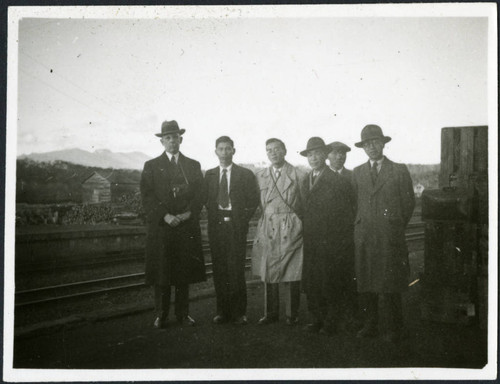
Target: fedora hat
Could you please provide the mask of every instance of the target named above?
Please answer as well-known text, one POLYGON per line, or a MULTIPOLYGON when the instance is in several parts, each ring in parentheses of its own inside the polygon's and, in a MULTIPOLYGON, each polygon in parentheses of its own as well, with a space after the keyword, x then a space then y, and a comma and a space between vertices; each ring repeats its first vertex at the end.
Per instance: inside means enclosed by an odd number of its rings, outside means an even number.
POLYGON ((336 141, 329 144, 327 145, 333 150, 337 150, 347 152, 351 151, 351 148, 345 144, 341 142, 336 141))
POLYGON ((355 144, 356 147, 362 148, 365 142, 371 140, 375 139, 379 139, 386 143, 390 141, 392 137, 386 136, 384 136, 381 128, 377 125, 369 124, 371 125, 366 125, 361 132, 361 141, 356 143, 355 144))
POLYGON ((182 135, 185 131, 185 129, 180 129, 177 122, 174 120, 170 121, 164 121, 162 124, 161 129, 161 133, 154 134, 158 137, 161 137, 170 134, 179 133, 177 134, 182 135))
POLYGON ((316 149, 320 149, 325 151, 325 153, 329 153, 331 150, 331 148, 325 145, 325 143, 323 139, 319 137, 312 137, 308 140, 306 149, 299 153, 303 156, 307 156, 308 152, 309 152, 316 149))

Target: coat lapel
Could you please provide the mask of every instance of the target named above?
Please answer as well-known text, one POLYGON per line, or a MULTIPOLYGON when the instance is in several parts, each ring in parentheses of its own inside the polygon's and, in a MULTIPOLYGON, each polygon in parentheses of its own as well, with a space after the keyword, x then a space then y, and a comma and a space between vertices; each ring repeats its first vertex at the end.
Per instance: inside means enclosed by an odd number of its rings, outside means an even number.
MULTIPOLYGON (((322 178, 323 178, 326 171, 327 171, 327 167, 325 166, 321 172, 316 178, 314 183, 310 189, 310 192, 312 192, 319 187, 317 186, 320 185, 321 185, 322 178)), ((311 185, 312 181, 312 179, 313 171, 311 171, 309 175, 309 183, 307 184, 311 185)))
MULTIPOLYGON (((230 184, 229 188, 230 190, 229 195, 232 202, 233 200, 233 195, 235 188, 236 185, 238 185, 240 178, 240 171, 239 166, 233 163, 232 169, 231 171, 230 184)), ((219 173, 220 175, 220 170, 219 173)))
POLYGON ((282 181, 283 185, 281 190, 282 194, 286 193, 287 191, 293 183, 295 179, 295 176, 294 169, 290 164, 286 163, 285 164, 280 178, 284 179, 282 181))
POLYGON ((390 177, 392 173, 393 166, 391 165, 393 164, 389 159, 385 158, 383 162, 374 187, 372 193, 373 194, 377 193, 380 189, 390 177))
POLYGON ((218 191, 219 187, 220 169, 219 167, 215 168, 214 168, 210 175, 212 179, 211 183, 209 183, 210 187, 210 194, 215 202, 217 202, 218 191))

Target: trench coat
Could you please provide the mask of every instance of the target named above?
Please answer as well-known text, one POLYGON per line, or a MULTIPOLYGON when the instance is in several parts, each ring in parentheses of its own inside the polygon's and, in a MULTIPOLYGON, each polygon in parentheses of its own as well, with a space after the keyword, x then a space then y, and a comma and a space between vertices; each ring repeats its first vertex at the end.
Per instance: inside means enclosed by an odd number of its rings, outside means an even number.
POLYGON ((285 163, 281 171, 281 175, 275 183, 272 167, 257 172, 257 179, 259 186, 262 215, 259 220, 252 250, 252 271, 254 275, 259 276, 263 282, 270 283, 301 281, 303 258, 302 223, 301 218, 303 214, 301 184, 305 178, 305 173, 297 169, 288 163, 285 163))
POLYGON ((357 198, 357 212, 355 220, 355 253, 357 285, 359 292, 394 293, 405 291, 408 285, 409 271, 408 250, 405 238, 405 229, 412 215, 415 204, 414 192, 411 178, 407 168, 404 164, 394 163, 385 157, 374 186, 371 179, 369 162, 356 167, 353 171, 353 185, 357 198))
POLYGON ((167 156, 164 152, 162 155, 146 162, 142 173, 140 186, 142 201, 146 217, 147 232, 146 237, 146 263, 145 268, 146 284, 162 286, 188 284, 206 280, 201 240, 201 232, 199 222, 199 215, 202 204, 201 197, 203 177, 199 162, 179 154, 177 169, 169 161, 167 156), (164 216, 168 213, 175 215, 187 211, 191 211, 191 217, 176 227, 169 226, 164 220, 164 216), (174 174, 182 170, 188 186, 181 193, 173 193, 174 174))
POLYGON ((353 191, 349 182, 326 166, 324 170, 312 185, 311 171, 303 183, 303 188, 305 195, 303 230, 304 254, 302 280, 302 288, 307 294, 321 290, 324 297, 335 297, 347 290, 352 290, 354 275, 353 220, 352 202, 353 198, 353 191))

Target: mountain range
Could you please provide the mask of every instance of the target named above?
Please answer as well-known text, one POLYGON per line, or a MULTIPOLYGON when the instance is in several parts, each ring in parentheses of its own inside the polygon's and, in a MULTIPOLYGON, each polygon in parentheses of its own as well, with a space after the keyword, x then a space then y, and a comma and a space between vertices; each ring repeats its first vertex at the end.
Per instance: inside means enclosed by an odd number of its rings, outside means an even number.
POLYGON ((47 162, 62 161, 92 167, 123 169, 142 169, 145 161, 151 159, 151 157, 141 152, 115 153, 105 149, 101 149, 91 152, 76 148, 40 153, 34 153, 27 155, 21 155, 17 159, 28 159, 39 162, 47 162))

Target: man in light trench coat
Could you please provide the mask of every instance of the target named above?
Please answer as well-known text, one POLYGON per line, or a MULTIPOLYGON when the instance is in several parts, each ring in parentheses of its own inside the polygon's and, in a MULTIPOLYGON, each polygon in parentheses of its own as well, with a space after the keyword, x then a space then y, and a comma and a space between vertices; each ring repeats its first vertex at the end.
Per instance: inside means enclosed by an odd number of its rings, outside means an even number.
POLYGON ((264 315, 257 324, 264 325, 278 321, 279 315, 279 283, 283 283, 286 290, 286 324, 291 325, 298 324, 298 312, 300 300, 300 283, 302 271, 303 254, 302 231, 302 199, 300 187, 306 175, 302 172, 285 161, 286 147, 282 140, 272 138, 266 141, 266 150, 271 166, 257 173, 257 178, 260 190, 262 215, 258 223, 257 231, 252 253, 252 265, 254 275, 258 275, 265 284, 264 304, 264 315))
POLYGON ((392 139, 383 135, 381 127, 375 125, 366 125, 361 132, 361 141, 354 145, 363 149, 369 158, 367 162, 355 168, 353 172, 353 184, 357 197, 357 211, 354 231, 356 272, 358 291, 361 296, 360 304, 366 314, 364 326, 358 333, 359 338, 375 336, 380 330, 385 341, 397 342, 403 334, 402 292, 408 288, 409 270, 408 252, 405 236, 405 229, 412 215, 415 203, 412 181, 406 165, 393 162, 383 155, 384 145, 392 139))

